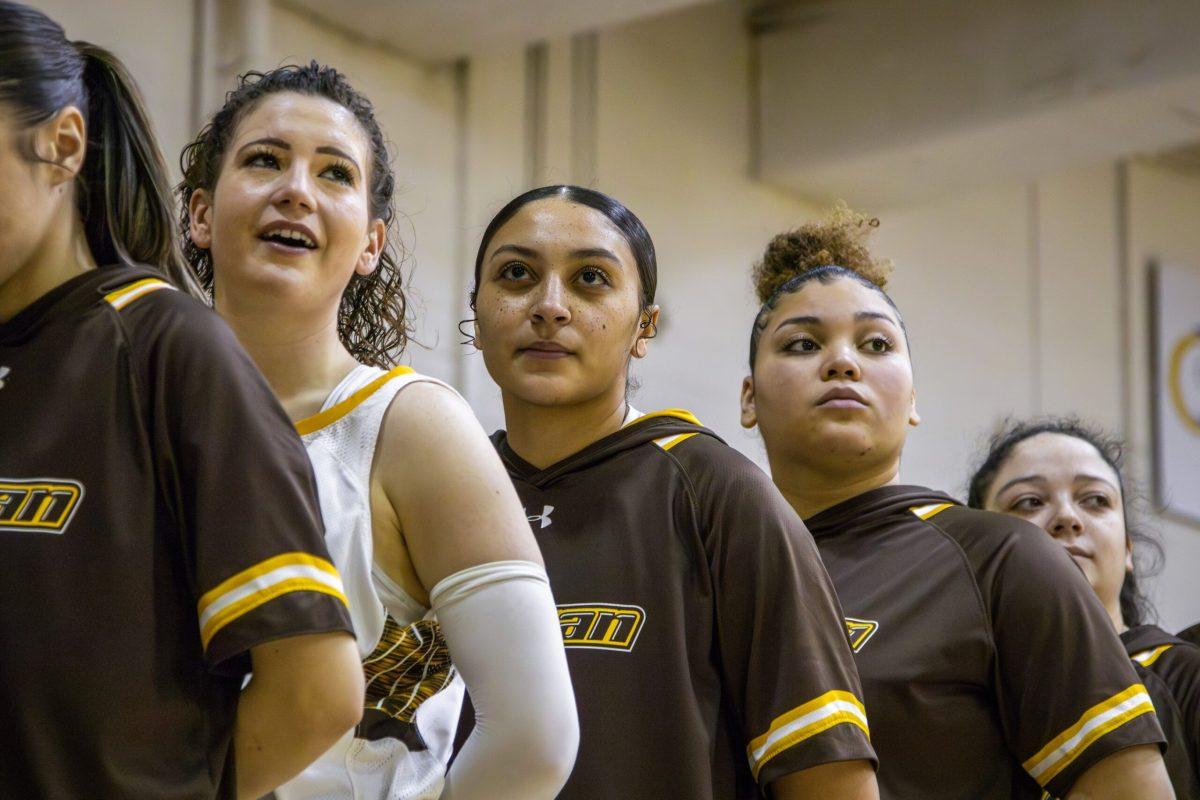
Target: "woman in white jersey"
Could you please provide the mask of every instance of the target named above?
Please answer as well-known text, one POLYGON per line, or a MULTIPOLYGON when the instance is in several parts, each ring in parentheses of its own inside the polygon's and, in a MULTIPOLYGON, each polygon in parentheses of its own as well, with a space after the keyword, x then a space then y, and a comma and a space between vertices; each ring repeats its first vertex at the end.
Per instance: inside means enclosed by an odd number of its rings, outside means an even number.
POLYGON ((554 603, 536 544, 502 465, 464 400, 445 385, 393 364, 407 339, 400 271, 388 240, 394 180, 373 107, 336 70, 313 63, 247 75, 183 155, 185 252, 224 316, 267 378, 303 437, 316 473, 329 549, 346 585, 367 683, 364 720, 310 768, 276 792, 282 798, 551 798, 570 772, 578 742, 577 722, 554 603), (445 771, 462 696, 461 673, 477 709, 477 726, 450 771, 445 771))

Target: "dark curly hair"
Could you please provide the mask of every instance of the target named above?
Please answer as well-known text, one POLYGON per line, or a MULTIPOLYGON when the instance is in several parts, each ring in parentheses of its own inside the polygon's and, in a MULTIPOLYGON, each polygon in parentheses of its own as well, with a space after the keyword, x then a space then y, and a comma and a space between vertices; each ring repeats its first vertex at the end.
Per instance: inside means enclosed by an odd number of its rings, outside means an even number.
POLYGON ((189 201, 197 189, 213 191, 219 177, 223 157, 241 120, 266 96, 280 92, 293 92, 329 99, 353 113, 369 139, 372 157, 367 176, 370 214, 384 222, 388 235, 376 269, 369 275, 354 274, 343 293, 338 313, 338 334, 345 347, 359 362, 380 367, 392 367, 408 343, 412 329, 407 310, 401 266, 404 254, 393 239, 395 180, 384 135, 375 117, 372 102, 353 88, 340 71, 313 61, 306 65, 288 65, 266 72, 251 71, 240 77, 238 88, 227 94, 225 103, 181 154, 182 181, 177 190, 182 203, 181 218, 185 257, 211 296, 215 279, 210 252, 194 245, 189 232, 189 201))
POLYGON ((1006 420, 990 439, 986 453, 972 474, 968 486, 968 506, 981 509, 998 473, 1021 442, 1043 433, 1062 434, 1092 445, 1117 476, 1121 494, 1126 534, 1132 546, 1134 570, 1126 573, 1119 597, 1122 616, 1127 626, 1144 624, 1155 616, 1154 608, 1139 584, 1162 566, 1163 550, 1157 539, 1135 522, 1138 514, 1130 509, 1141 504, 1141 496, 1132 490, 1123 472, 1124 448, 1120 439, 1074 416, 1042 418, 1024 421, 1006 420))
POLYGON ((843 203, 839 203, 827 219, 803 225, 796 229, 779 234, 770 241, 762 259, 753 267, 752 278, 758 299, 762 304, 752 327, 749 351, 749 366, 753 374, 759 339, 771 314, 783 296, 794 293, 809 281, 817 280, 825 285, 842 278, 853 280, 875 291, 895 310, 907 341, 907 332, 898 308, 884 290, 893 266, 889 260, 874 259, 864 242, 870 232, 879 225, 879 220, 852 210, 843 203))

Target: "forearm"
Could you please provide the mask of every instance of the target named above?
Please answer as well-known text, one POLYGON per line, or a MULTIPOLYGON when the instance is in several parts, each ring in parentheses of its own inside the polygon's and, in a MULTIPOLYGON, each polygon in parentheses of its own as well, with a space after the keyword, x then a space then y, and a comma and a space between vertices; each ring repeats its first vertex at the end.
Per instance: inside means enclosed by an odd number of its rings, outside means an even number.
POLYGON ((1089 769, 1077 780, 1068 793, 1066 800, 1174 800, 1175 795, 1158 748, 1152 745, 1143 745, 1119 751, 1103 759, 1089 769))
POLYGON ((240 696, 234 734, 235 765, 238 800, 258 799, 301 772, 355 725, 361 713, 363 691, 360 665, 352 637, 344 634, 326 634, 290 638, 266 644, 254 649, 255 675, 240 696))
POLYGON ((824 764, 784 776, 771 784, 770 793, 771 800, 816 800, 820 798, 838 798, 842 800, 879 800, 879 794, 874 770, 869 762, 860 760, 824 764))
POLYGON ((578 742, 578 724, 557 615, 544 570, 529 562, 509 561, 483 565, 455 574, 433 589, 434 607, 455 663, 470 691, 476 714, 476 726, 448 773, 442 800, 536 800, 556 797, 570 772, 578 742))

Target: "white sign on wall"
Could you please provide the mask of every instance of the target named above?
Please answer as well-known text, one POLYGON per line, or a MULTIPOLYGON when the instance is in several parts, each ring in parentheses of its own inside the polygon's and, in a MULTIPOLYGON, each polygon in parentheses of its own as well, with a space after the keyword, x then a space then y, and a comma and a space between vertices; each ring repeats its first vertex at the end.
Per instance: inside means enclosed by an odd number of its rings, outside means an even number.
POLYGON ((1169 264, 1161 264, 1156 267, 1154 284, 1155 368, 1154 378, 1156 467, 1155 481, 1157 498, 1165 510, 1200 522, 1200 270, 1169 264))

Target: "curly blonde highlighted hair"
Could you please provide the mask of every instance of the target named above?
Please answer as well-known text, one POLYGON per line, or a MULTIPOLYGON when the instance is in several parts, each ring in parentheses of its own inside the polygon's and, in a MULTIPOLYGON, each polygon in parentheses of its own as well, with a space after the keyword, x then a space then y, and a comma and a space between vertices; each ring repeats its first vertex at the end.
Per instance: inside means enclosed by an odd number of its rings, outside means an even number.
POLYGON ((752 328, 750 344, 750 367, 753 372, 759 338, 772 312, 783 295, 794 293, 812 279, 827 284, 838 278, 853 280, 878 292, 895 310, 902 329, 904 324, 898 308, 884 290, 894 266, 890 259, 876 259, 867 248, 866 239, 880 223, 878 219, 853 210, 840 201, 825 219, 805 224, 776 236, 770 241, 762 259, 753 266, 752 274, 757 296, 762 305, 752 328))
POLYGON ((765 303, 778 289, 791 280, 819 267, 837 266, 853 272, 882 289, 894 267, 890 260, 873 258, 866 245, 867 236, 881 223, 878 219, 849 208, 844 202, 839 202, 826 219, 807 223, 795 229, 775 236, 768 245, 762 259, 753 268, 752 277, 760 303, 765 303))

